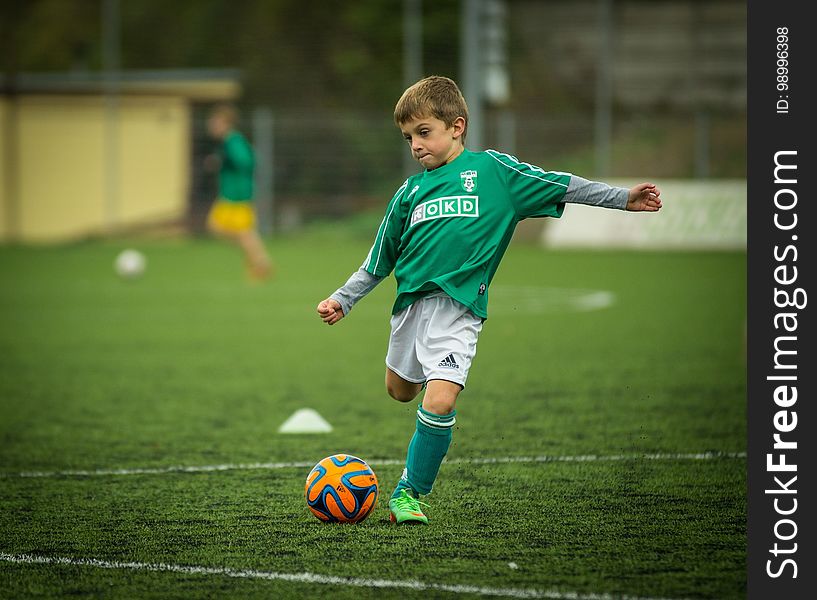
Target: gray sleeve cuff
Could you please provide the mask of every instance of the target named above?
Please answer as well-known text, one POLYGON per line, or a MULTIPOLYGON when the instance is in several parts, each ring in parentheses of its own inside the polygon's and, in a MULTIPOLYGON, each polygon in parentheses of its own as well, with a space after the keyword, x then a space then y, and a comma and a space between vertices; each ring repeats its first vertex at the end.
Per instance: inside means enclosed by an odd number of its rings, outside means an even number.
POLYGON ((349 314, 354 304, 356 303, 376 287, 384 278, 373 275, 361 267, 359 270, 352 274, 345 284, 329 296, 340 304, 345 316, 349 314))
POLYGON ((622 210, 626 209, 629 193, 626 188, 613 187, 607 184, 588 180, 572 174, 563 202, 581 204, 622 210))

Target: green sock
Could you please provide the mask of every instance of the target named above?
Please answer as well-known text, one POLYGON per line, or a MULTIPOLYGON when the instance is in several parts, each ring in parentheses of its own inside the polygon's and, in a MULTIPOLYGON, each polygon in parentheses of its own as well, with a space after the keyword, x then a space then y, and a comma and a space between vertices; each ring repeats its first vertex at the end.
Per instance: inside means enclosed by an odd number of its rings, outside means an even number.
POLYGON ((401 490, 405 489, 414 496, 423 495, 430 493, 443 459, 448 451, 452 437, 452 431, 455 420, 456 411, 441 416, 428 412, 419 406, 417 414, 416 430, 409 444, 404 472, 392 495, 393 498, 400 495, 401 490))

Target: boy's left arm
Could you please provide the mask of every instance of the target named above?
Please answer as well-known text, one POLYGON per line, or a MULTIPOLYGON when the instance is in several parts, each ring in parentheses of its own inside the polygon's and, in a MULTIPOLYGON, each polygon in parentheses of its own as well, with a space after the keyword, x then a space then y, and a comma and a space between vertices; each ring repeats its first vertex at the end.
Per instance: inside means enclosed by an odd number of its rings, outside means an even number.
POLYGON ((630 189, 614 187, 604 183, 591 181, 575 175, 572 175, 566 192, 563 201, 567 203, 574 203, 630 211, 646 211, 651 212, 658 211, 662 205, 660 198, 660 191, 653 183, 641 183, 630 189))
POLYGON ((636 211, 657 212, 662 206, 662 202, 660 198, 660 189, 654 184, 646 182, 637 185, 630 189, 628 195, 628 201, 626 206, 626 210, 631 211, 636 211))

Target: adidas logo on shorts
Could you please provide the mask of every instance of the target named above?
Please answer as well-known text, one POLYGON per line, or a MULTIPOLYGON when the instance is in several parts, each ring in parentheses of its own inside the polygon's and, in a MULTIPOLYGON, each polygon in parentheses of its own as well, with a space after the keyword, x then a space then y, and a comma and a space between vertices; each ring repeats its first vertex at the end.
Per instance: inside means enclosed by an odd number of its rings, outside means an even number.
POLYGON ((448 368, 459 369, 459 365, 455 361, 453 354, 450 354, 442 360, 438 365, 438 367, 444 367, 448 368))

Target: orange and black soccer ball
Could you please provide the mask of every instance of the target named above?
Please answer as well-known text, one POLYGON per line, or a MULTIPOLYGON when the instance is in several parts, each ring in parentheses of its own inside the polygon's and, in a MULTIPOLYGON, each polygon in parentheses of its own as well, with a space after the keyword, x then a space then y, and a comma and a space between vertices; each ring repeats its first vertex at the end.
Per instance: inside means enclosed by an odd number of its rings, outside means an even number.
POLYGON ((326 522, 357 523, 363 521, 373 510, 376 505, 379 492, 377 477, 367 463, 361 459, 347 454, 334 454, 323 459, 314 466, 306 479, 305 494, 307 504, 311 512, 320 520, 326 522))

